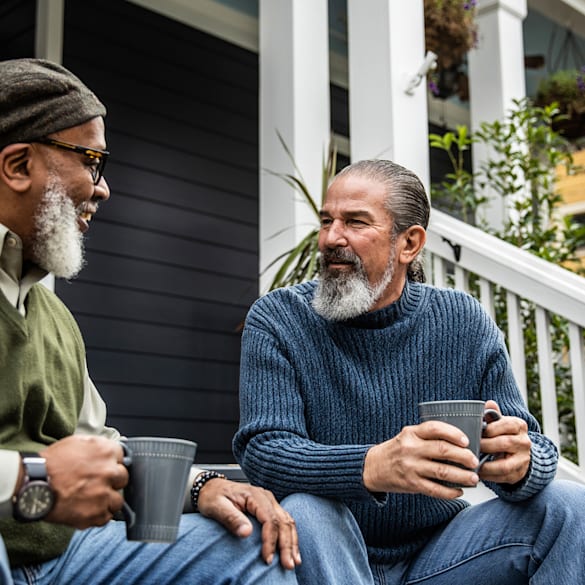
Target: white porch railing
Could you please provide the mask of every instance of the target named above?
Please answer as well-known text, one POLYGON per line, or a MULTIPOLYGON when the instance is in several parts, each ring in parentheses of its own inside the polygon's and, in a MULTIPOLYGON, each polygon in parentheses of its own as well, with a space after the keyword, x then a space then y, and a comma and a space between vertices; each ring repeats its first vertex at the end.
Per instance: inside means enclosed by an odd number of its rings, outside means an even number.
POLYGON ((508 322, 506 334, 514 375, 526 400, 527 382, 524 338, 521 314, 523 299, 534 304, 537 341, 537 356, 542 408, 542 431, 560 448, 560 437, 554 365, 560 356, 552 354, 550 319, 556 314, 568 322, 569 346, 561 359, 570 361, 578 456, 578 466, 562 456, 558 476, 585 482, 585 357, 584 342, 585 320, 585 279, 434 209, 427 235, 426 269, 428 281, 438 286, 453 286, 470 292, 470 276, 475 275, 479 299, 490 315, 495 318, 494 287, 505 290, 508 322))

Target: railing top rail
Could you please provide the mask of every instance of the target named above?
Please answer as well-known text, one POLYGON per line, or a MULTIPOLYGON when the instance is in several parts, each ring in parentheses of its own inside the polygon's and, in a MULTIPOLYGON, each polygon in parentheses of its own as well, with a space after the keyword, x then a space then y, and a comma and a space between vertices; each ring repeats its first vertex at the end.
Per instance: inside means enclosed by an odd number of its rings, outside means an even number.
POLYGON ((427 247, 429 251, 451 260, 456 264, 469 271, 474 272, 506 289, 578 324, 585 328, 585 279, 569 271, 544 260, 456 219, 440 211, 433 209, 430 225, 427 231, 427 247), (453 246, 460 246, 459 261, 455 259, 453 246))

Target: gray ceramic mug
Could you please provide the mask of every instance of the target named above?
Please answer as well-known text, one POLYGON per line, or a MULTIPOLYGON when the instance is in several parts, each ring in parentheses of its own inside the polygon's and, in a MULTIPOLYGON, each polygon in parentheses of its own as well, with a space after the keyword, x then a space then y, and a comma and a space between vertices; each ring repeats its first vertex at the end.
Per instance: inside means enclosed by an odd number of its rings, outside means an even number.
POLYGON ((123 515, 126 522, 127 536, 128 540, 136 540, 146 542, 173 542, 177 539, 178 530, 189 472, 195 456, 197 443, 181 439, 154 437, 132 437, 120 441, 125 452, 124 462, 129 472, 129 481, 124 491, 124 500, 123 515))
MULTIPOLYGON (((481 467, 492 455, 480 453, 480 443, 483 431, 488 423, 500 419, 500 414, 495 409, 485 409, 485 402, 477 400, 444 400, 418 403, 420 422, 431 420, 441 421, 456 426, 469 438, 469 448, 479 460, 479 465, 475 471, 479 471, 481 467)), ((450 487, 468 488, 473 486, 465 486, 448 482, 439 482, 450 487)))

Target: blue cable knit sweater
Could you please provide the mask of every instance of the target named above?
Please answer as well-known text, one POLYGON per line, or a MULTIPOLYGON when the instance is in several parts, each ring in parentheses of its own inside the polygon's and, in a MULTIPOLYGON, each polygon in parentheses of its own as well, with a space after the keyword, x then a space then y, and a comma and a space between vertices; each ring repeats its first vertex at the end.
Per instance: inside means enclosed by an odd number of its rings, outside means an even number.
POLYGON ((443 399, 495 399, 504 413, 526 419, 533 444, 530 470, 524 481, 515 486, 489 485, 502 498, 514 501, 524 500, 539 491, 554 478, 558 454, 553 444, 539 432, 537 421, 527 412, 514 380, 500 331, 475 299, 458 291, 408 282, 399 300, 385 308, 342 323, 328 322, 315 313, 311 305, 315 287, 314 282, 277 290, 259 299, 249 312, 243 336, 240 387, 241 417, 240 428, 234 439, 234 454, 252 483, 269 488, 280 498, 297 491, 339 499, 348 505, 360 525, 372 562, 386 563, 404 559, 415 553, 441 524, 448 521, 469 504, 461 500, 442 500, 414 494, 370 494, 361 482, 364 459, 369 447, 397 435, 404 426, 418 423, 417 406, 418 402, 443 399))

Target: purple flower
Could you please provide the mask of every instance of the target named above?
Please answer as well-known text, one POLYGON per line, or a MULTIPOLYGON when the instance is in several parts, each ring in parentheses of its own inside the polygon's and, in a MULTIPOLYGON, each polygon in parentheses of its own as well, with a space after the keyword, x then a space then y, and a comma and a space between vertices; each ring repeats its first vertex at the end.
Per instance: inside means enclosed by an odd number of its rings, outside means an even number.
POLYGON ((435 81, 431 80, 428 84, 429 89, 432 93, 432 94, 436 96, 439 95, 439 89, 435 81))
POLYGON ((576 82, 578 90, 582 93, 585 93, 585 66, 581 66, 580 73, 577 74, 576 78, 576 82))

